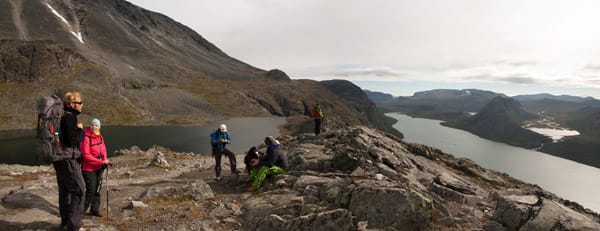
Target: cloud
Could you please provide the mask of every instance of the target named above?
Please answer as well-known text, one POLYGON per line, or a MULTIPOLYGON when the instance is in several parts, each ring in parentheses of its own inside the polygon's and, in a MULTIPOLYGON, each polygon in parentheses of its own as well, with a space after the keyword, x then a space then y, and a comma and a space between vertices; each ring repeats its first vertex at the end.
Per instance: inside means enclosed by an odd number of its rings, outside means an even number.
POLYGON ((306 72, 307 73, 293 75, 293 78, 308 78, 321 80, 328 79, 332 79, 341 78, 351 80, 365 80, 388 81, 396 81, 401 80, 402 77, 406 76, 406 74, 393 69, 389 67, 372 67, 360 68, 342 67, 333 69, 329 68, 317 69, 313 68, 312 71, 306 72))
POLYGON ((589 84, 587 84, 588 86, 592 85, 590 86, 600 87, 600 79, 593 79, 589 80, 587 80, 585 81, 589 84))
POLYGON ((538 61, 528 60, 519 60, 521 61, 515 60, 501 60, 496 62, 497 65, 503 65, 513 67, 521 67, 536 66, 540 63, 538 61))
POLYGON ((496 81, 503 82, 521 84, 537 84, 541 83, 538 79, 530 77, 519 76, 517 75, 518 76, 514 76, 500 77, 495 79, 496 81))
POLYGON ((496 73, 479 73, 481 74, 476 74, 464 76, 459 78, 467 81, 477 81, 500 82, 507 83, 524 84, 540 84, 542 80, 527 76, 529 74, 519 73, 510 74, 496 73))
POLYGON ((587 65, 583 67, 584 72, 585 71, 600 72, 600 64, 587 64, 587 65))

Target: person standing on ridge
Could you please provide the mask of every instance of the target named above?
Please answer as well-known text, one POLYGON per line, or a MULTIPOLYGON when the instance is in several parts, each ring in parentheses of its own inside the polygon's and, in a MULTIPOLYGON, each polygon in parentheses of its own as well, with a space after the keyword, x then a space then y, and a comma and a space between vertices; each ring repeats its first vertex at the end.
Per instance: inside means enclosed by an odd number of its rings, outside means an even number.
POLYGON ((312 109, 311 112, 313 119, 314 117, 315 127, 315 131, 314 129, 315 135, 317 135, 320 133, 321 129, 321 124, 324 117, 322 110, 318 102, 312 109))
POLYGON ((83 125, 78 120, 78 115, 81 113, 83 105, 81 94, 78 92, 67 92, 63 98, 64 112, 60 122, 60 140, 64 153, 63 158, 53 163, 56 173, 59 196, 59 211, 61 219, 61 228, 66 228, 68 230, 79 230, 81 226, 81 222, 83 215, 83 208, 85 189, 85 184, 82 176, 81 165, 81 154, 79 146, 83 136, 83 125))
POLYGON ((236 158, 234 153, 225 147, 230 142, 231 138, 229 133, 225 124, 221 124, 218 129, 214 131, 211 135, 212 154, 215 159, 215 166, 216 180, 222 180, 221 173, 221 158, 223 153, 229 158, 231 170, 234 175, 239 173, 236 166, 236 158))
POLYGON ((254 168, 251 172, 247 181, 252 182, 252 186, 248 187, 248 192, 254 192, 260 188, 267 175, 274 175, 283 173, 288 167, 287 159, 285 154, 280 150, 280 143, 273 136, 267 136, 264 141, 267 147, 266 155, 264 158, 260 158, 252 159, 251 164, 254 168))
POLYGON ((106 148, 103 137, 100 133, 101 121, 95 118, 91 122, 91 126, 85 129, 84 132, 85 136, 81 142, 80 147, 83 158, 82 168, 82 172, 86 185, 86 193, 83 212, 85 213, 90 207, 90 215, 101 217, 100 210, 100 191, 102 184, 102 179, 103 171, 109 163, 106 148))

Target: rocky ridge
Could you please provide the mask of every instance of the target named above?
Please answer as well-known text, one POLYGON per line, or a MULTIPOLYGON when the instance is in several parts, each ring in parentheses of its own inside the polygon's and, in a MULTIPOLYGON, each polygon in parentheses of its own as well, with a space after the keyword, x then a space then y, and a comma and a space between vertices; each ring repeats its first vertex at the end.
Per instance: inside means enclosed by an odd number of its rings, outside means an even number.
MULTIPOLYGON (((157 146, 145 151, 134 148, 119 151, 112 159, 115 166, 110 169, 109 190, 109 213, 104 218, 86 217, 84 221, 86 230, 129 230, 133 229, 162 230, 596 230, 600 229, 600 215, 585 209, 576 203, 564 200, 536 186, 519 181, 505 174, 483 168, 466 159, 457 158, 430 147, 405 142, 391 135, 361 126, 354 126, 325 132, 318 136, 307 134, 279 137, 291 167, 287 173, 273 177, 265 182, 265 186, 252 194, 246 192, 245 174, 226 176, 224 181, 213 181, 212 157, 190 153, 176 153, 157 146)), ((56 183, 50 166, 28 167, 4 165, 0 167, 0 225, 14 230, 31 229, 49 230, 58 225, 56 183)))

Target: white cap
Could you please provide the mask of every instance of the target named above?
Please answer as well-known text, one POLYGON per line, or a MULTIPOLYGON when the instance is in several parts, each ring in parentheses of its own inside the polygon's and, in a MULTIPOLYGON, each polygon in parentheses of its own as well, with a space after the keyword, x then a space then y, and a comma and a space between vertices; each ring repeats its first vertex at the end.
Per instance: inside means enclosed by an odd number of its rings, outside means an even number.
POLYGON ((222 132, 227 132, 227 128, 225 124, 221 124, 220 123, 219 128, 222 132))

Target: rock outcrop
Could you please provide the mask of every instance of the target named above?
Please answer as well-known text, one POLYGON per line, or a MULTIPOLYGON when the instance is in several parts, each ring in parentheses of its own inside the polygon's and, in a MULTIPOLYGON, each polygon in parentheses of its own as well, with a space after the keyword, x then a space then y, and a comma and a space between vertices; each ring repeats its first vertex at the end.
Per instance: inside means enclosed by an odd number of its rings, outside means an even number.
POLYGON ((252 230, 352 230, 362 228, 381 230, 434 230, 445 229, 456 230, 475 229, 498 230, 595 230, 600 228, 599 217, 575 204, 561 199, 537 186, 518 181, 504 174, 482 168, 471 161, 456 158, 425 146, 406 143, 393 137, 365 127, 354 127, 324 133, 317 137, 307 135, 295 137, 283 137, 281 141, 286 149, 291 169, 287 174, 276 176, 245 203, 244 214, 245 227, 252 230))
MULTIPOLYGON (((84 227, 88 230, 306 230, 600 230, 600 215, 572 202, 564 200, 538 187, 512 178, 505 174, 482 168, 469 160, 457 158, 430 147, 403 142, 394 136, 361 126, 355 126, 325 132, 318 136, 309 134, 279 137, 282 147, 287 154, 290 167, 286 173, 270 177, 256 193, 246 193, 245 174, 225 176, 222 181, 214 181, 214 162, 210 156, 187 153, 176 153, 160 147, 153 147, 146 151, 134 147, 116 152, 111 161, 114 165, 109 171, 108 191, 101 194, 104 200, 109 193, 108 209, 103 201, 102 212, 111 219, 84 217, 84 227), (161 156, 170 164, 161 166, 151 163, 156 156, 161 156)), ((27 166, 1 165, 0 170, 0 225, 9 230, 48 230, 58 226, 57 193, 52 167, 48 166, 31 167, 27 166)))

